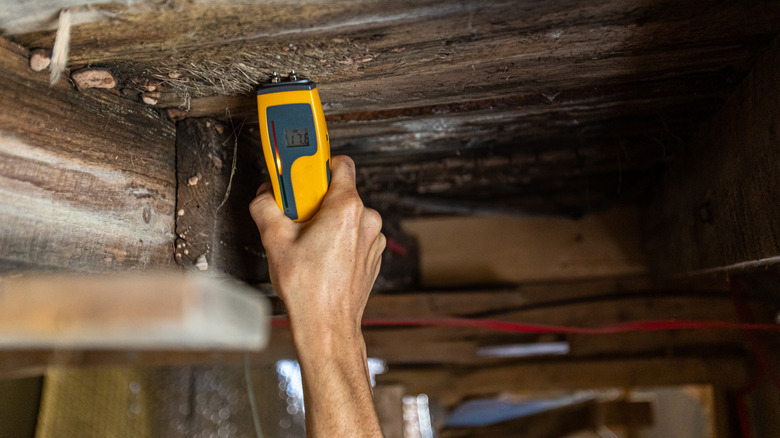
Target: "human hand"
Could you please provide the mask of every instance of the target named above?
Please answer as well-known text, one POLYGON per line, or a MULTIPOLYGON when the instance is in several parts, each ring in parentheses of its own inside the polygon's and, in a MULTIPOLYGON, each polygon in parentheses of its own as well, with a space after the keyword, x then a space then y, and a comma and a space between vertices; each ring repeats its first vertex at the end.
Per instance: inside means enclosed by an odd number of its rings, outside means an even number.
POLYGON ((347 156, 333 156, 332 161, 332 181, 318 214, 307 223, 295 223, 284 215, 275 202, 270 184, 264 184, 250 205, 250 212, 258 227, 267 256, 271 280, 285 305, 294 330, 323 334, 348 328, 359 332, 362 315, 371 289, 377 277, 386 240, 381 231, 382 219, 375 210, 364 207, 356 190, 354 162, 347 156))
POLYGON ((258 227, 267 256, 271 280, 287 308, 292 334, 303 376, 307 431, 311 437, 353 436, 382 437, 380 425, 373 405, 366 358, 366 349, 361 330, 361 319, 371 289, 378 274, 386 240, 381 231, 382 219, 376 211, 364 207, 356 189, 354 163, 349 157, 335 155, 332 159, 332 182, 318 213, 307 223, 295 223, 284 215, 274 200, 270 184, 262 185, 250 206, 250 212, 258 227))

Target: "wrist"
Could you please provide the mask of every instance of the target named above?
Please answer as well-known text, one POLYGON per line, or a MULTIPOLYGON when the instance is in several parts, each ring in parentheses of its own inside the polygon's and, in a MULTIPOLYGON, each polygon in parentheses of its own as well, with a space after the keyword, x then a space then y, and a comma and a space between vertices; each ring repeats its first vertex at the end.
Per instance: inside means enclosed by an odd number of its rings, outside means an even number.
POLYGON ((350 360, 354 357, 361 358, 365 356, 365 342, 362 334, 360 322, 352 322, 347 319, 327 318, 321 321, 311 317, 298 319, 290 314, 290 327, 294 344, 300 360, 305 360, 311 357, 319 360, 331 357, 350 360))

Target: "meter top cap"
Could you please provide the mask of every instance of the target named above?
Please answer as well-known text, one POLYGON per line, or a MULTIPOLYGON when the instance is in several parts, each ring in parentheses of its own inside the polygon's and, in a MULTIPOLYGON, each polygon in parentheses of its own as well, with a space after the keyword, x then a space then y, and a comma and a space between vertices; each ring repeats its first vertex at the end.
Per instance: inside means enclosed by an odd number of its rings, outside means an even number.
POLYGON ((289 91, 311 90, 316 89, 316 83, 308 79, 298 79, 294 70, 291 72, 287 81, 283 82, 277 72, 274 72, 269 83, 261 84, 257 89, 257 95, 289 91))

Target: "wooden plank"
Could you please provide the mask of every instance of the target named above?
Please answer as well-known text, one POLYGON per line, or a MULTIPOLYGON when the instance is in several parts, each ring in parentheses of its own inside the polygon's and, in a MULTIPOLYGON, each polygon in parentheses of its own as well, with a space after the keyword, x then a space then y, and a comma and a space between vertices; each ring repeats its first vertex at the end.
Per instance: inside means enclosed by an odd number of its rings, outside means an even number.
POLYGON ((780 40, 776 40, 751 73, 712 120, 703 126, 691 142, 690 151, 669 173, 648 211, 647 247, 652 251, 654 265, 663 273, 717 272, 759 267, 780 263, 780 230, 777 219, 780 215, 778 196, 780 192, 780 126, 777 121, 780 116, 780 84, 777 80, 777 73, 780 69, 780 40))
POLYGON ((268 282, 267 264, 257 229, 249 213, 248 206, 261 182, 267 178, 259 143, 239 141, 240 127, 210 119, 187 119, 177 124, 177 166, 176 231, 176 260, 185 267, 224 274, 252 283, 268 282))
POLYGON ((0 208, 3 212, 3 220, 0 224, 0 272, 13 272, 31 269, 60 269, 97 272, 121 269, 158 269, 171 266, 175 184, 174 128, 151 109, 102 90, 75 91, 64 81, 50 88, 47 73, 35 73, 29 70, 26 50, 0 38, 0 208))
POLYGON ((465 396, 483 396, 509 391, 541 391, 557 389, 573 389, 694 384, 710 384, 727 388, 739 388, 747 381, 747 373, 744 360, 740 358, 657 358, 647 359, 634 358, 628 359, 555 362, 520 363, 487 367, 441 367, 429 369, 392 369, 386 374, 377 376, 378 382, 403 384, 409 393, 424 393, 441 400, 446 405, 455 403, 465 396))
POLYGON ((442 218, 409 220, 404 223, 405 231, 417 237, 420 246, 421 268, 421 283, 427 285, 452 285, 525 282, 644 274, 648 272, 641 244, 637 210, 623 209, 584 218, 580 221, 561 219, 528 217, 524 218, 490 217, 442 218))
POLYGON ((220 282, 204 276, 171 274, 119 275, 95 277, 27 276, 0 282, 0 349, 51 349, 56 351, 94 349, 136 349, 259 350, 267 344, 269 307, 263 298, 237 283, 220 282))
MULTIPOLYGON (((364 315, 366 319, 425 319, 447 317, 468 317, 527 323, 573 326, 599 326, 638 320, 710 320, 737 322, 729 294, 715 290, 690 291, 647 289, 642 279, 620 281, 602 280, 582 284, 528 285, 512 290, 487 291, 433 292, 410 294, 376 295, 370 298, 364 315)), ((722 354, 739 354, 744 351, 743 334, 737 331, 671 331, 598 335, 572 335, 558 336, 512 333, 470 328, 369 326, 364 329, 368 355, 386 360, 391 366, 417 364, 495 365, 510 360, 479 355, 481 348, 566 340, 570 345, 570 353, 554 360, 573 360, 631 355, 644 357, 655 356, 706 355, 716 349, 722 354)), ((0 370, 29 369, 33 372, 48 364, 70 364, 75 365, 136 363, 141 364, 192 364, 213 362, 238 363, 242 357, 237 353, 208 350, 184 352, 178 348, 164 351, 135 350, 46 352, 41 350, 0 354, 0 370)), ((267 363, 296 357, 289 329, 274 326, 267 350, 253 357, 253 362, 267 363)), ((762 300, 752 304, 756 309, 772 307, 762 300)), ((771 321, 775 314, 760 314, 759 321, 771 321)))

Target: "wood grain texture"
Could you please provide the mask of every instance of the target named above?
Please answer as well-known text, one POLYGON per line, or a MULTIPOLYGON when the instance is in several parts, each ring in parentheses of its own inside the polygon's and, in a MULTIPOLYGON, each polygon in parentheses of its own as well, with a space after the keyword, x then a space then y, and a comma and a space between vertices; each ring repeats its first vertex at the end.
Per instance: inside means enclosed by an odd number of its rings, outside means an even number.
POLYGON ((267 178, 259 144, 240 141, 235 136, 240 136, 239 127, 209 119, 187 119, 177 124, 177 155, 176 260, 185 267, 224 274, 252 283, 268 282, 267 264, 257 229, 249 213, 248 206, 261 182, 267 178))
POLYGON ((780 40, 775 40, 774 44, 719 112, 697 132, 687 155, 670 172, 656 194, 647 216, 648 228, 647 246, 652 251, 654 265, 664 273, 729 270, 731 265, 757 266, 780 263, 780 107, 780 83, 777 79, 780 68, 780 40))
MULTIPOLYGON (((318 82, 328 120, 334 153, 352 154, 362 168, 361 189, 374 197, 366 201, 377 210, 405 215, 485 212, 498 205, 514 215, 529 212, 576 216, 621 202, 642 200, 668 163, 682 148, 690 130, 715 112, 779 30, 780 3, 770 0, 733 1, 611 0, 527 0, 520 2, 358 1, 237 4, 227 1, 103 6, 96 8, 110 18, 75 25, 72 34, 71 68, 88 64, 112 68, 126 97, 137 99, 151 88, 158 94, 157 107, 170 107, 184 116, 226 118, 226 107, 234 119, 256 124, 253 88, 275 71, 285 73, 292 68, 318 82), (450 160, 453 168, 439 169, 443 160, 450 160), (481 166, 495 157, 505 163, 481 166)), ((53 32, 15 33, 14 38, 31 48, 51 46, 53 32)))
POLYGON ((99 272, 120 269, 160 269, 171 266, 175 193, 173 125, 148 108, 102 90, 90 90, 80 94, 64 81, 50 88, 47 73, 34 73, 29 70, 26 50, 0 38, 0 202, 3 219, 0 223, 0 265, 5 273, 31 269, 99 272))
MULTIPOLYGON (((198 3, 171 9, 114 11, 122 20, 87 23, 73 28, 70 64, 124 64, 127 72, 139 74, 146 68, 148 72, 177 72, 190 78, 190 95, 238 94, 230 88, 231 82, 259 83, 273 71, 287 72, 293 66, 321 84, 333 84, 323 96, 323 102, 330 102, 331 108, 351 111, 406 106, 413 102, 464 100, 464 96, 488 96, 511 90, 562 91, 565 84, 600 85, 608 78, 615 84, 636 75, 659 78, 674 72, 720 69, 751 54, 743 48, 735 47, 729 40, 753 44, 777 32, 776 23, 780 8, 772 1, 732 2, 697 2, 647 1, 640 4, 630 1, 531 1, 509 4, 497 1, 449 3, 435 0, 421 2, 403 1, 367 2, 341 1, 324 3, 303 1, 286 4, 233 4, 228 2, 198 3), (219 81, 216 70, 209 72, 208 66, 232 66, 219 81)), ((50 46, 52 32, 15 35, 18 40, 29 46, 50 46)))

